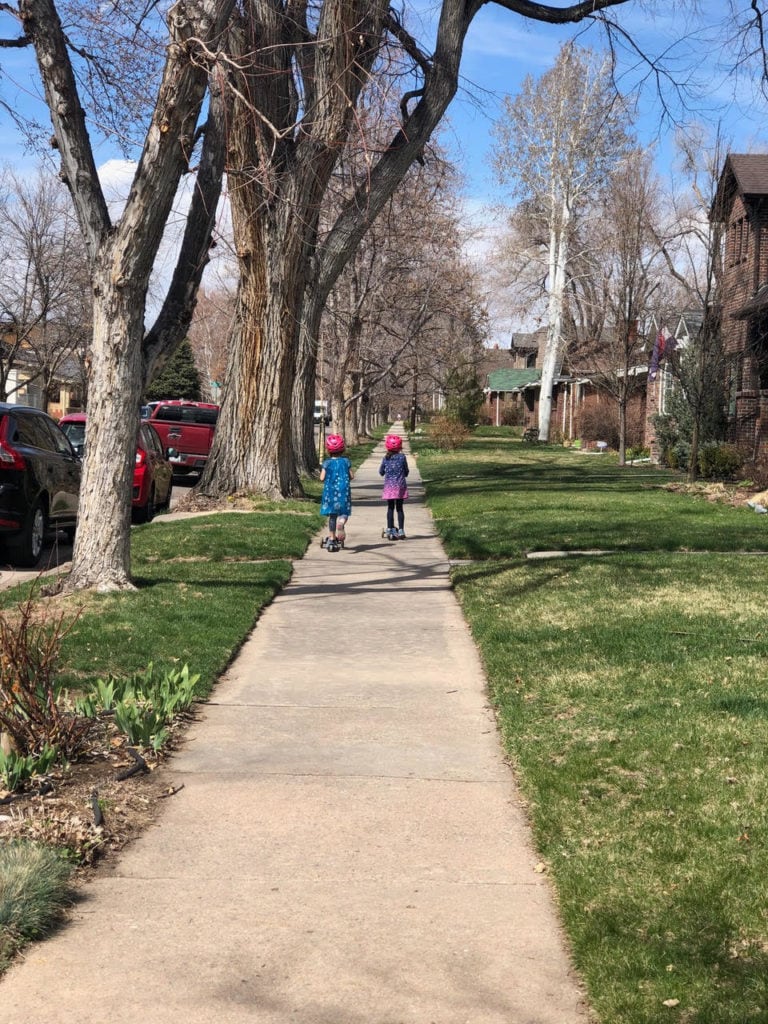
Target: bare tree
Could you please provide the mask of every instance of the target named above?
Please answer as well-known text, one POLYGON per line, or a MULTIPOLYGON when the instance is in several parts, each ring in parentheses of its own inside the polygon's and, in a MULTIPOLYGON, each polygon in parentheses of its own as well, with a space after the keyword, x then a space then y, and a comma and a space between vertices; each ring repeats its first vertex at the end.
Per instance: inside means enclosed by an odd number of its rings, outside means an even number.
POLYGON ((68 586, 106 590, 130 587, 130 494, 140 394, 154 371, 185 335, 208 249, 223 170, 220 95, 215 87, 210 88, 207 124, 199 124, 213 63, 208 54, 219 44, 235 0, 181 0, 168 12, 168 44, 155 103, 129 197, 118 220, 113 222, 98 176, 76 75, 76 62, 85 52, 71 47, 53 0, 20 0, 19 16, 26 41, 33 46, 66 182, 73 199, 88 258, 93 309, 93 336, 89 359, 89 439, 84 467, 78 528, 68 586), (182 176, 188 173, 200 130, 204 134, 187 226, 168 293, 153 328, 145 330, 146 297, 151 271, 182 176))
POLYGON ((188 336, 202 379, 202 385, 209 401, 219 401, 227 363, 227 344, 235 312, 235 292, 221 283, 214 289, 201 289, 189 331, 188 336))
POLYGON ((650 322, 666 270, 659 242, 661 215, 660 187, 652 167, 652 155, 638 150, 629 154, 608 178, 602 201, 586 245, 591 271, 574 280, 573 295, 582 297, 582 309, 595 301, 606 319, 601 330, 581 353, 591 377, 615 400, 618 413, 619 433, 619 465, 625 465, 627 440, 627 413, 632 397, 645 381, 644 367, 646 352, 645 326, 650 322))
POLYGON ((673 222, 667 229, 662 248, 670 277, 680 285, 686 307, 694 313, 689 319, 693 329, 688 346, 672 351, 668 363, 679 386, 679 396, 687 410, 692 422, 688 476, 691 482, 697 478, 700 445, 723 418, 724 391, 726 380, 726 362, 721 323, 725 197, 717 188, 728 146, 719 129, 711 141, 699 126, 686 133, 679 133, 677 141, 686 183, 685 200, 676 199, 673 209, 673 222))
POLYGON ((568 43, 561 49, 554 67, 537 81, 528 76, 515 100, 507 98, 503 115, 496 125, 495 167, 501 182, 510 186, 513 195, 520 200, 526 223, 535 226, 535 236, 547 264, 543 276, 548 297, 548 333, 543 359, 539 405, 539 438, 548 440, 554 378, 560 367, 564 348, 563 323, 569 267, 573 254, 572 245, 580 209, 593 202, 610 169, 624 157, 629 143, 627 132, 628 111, 615 92, 610 59, 568 43))
POLYGON ((395 396, 408 387, 407 400, 400 394, 399 403, 407 408, 421 406, 424 391, 444 390, 448 375, 468 353, 473 343, 476 349, 481 344, 478 323, 484 314, 473 286, 473 274, 461 249, 464 238, 456 214, 459 181, 452 167, 433 150, 424 164, 413 167, 370 229, 331 292, 322 320, 320 372, 325 395, 332 399, 334 427, 354 440, 364 428, 365 408, 388 380, 395 396))
MULTIPOLYGON (((310 26, 304 4, 276 7, 253 1, 243 12, 240 28, 241 47, 231 81, 237 98, 230 117, 230 165, 238 184, 232 193, 237 250, 242 265, 239 303, 220 425, 201 485, 211 495, 250 488, 281 496, 299 491, 298 475, 291 447, 292 380, 299 375, 308 382, 322 310, 332 287, 356 246, 423 149, 456 92, 462 48, 468 28, 482 5, 474 0, 443 0, 432 53, 420 45, 386 3, 340 5, 337 0, 327 0, 316 7, 310 26), (318 220, 334 166, 350 133, 356 129, 354 113, 386 39, 396 42, 411 64, 416 87, 407 89, 400 102, 403 124, 382 152, 370 154, 369 175, 341 211, 322 243, 318 244, 318 220), (255 55, 248 48, 253 38, 261 42, 255 55)), ((508 0, 500 5, 531 20, 561 24, 599 17, 602 10, 619 5, 625 0, 589 0, 561 8, 522 0, 508 0)))
MULTIPOLYGON (((5 399, 29 383, 37 383, 43 395, 47 396, 59 371, 65 363, 82 358, 83 335, 90 323, 90 301, 85 254, 68 192, 57 179, 40 173, 23 179, 6 169, 0 181, 0 232, 4 240, 0 258, 0 314, 6 334, 0 349, 0 395, 5 399), (16 367, 24 373, 15 374, 15 383, 8 379, 16 367)), ((69 376, 79 376, 70 367, 69 376)))

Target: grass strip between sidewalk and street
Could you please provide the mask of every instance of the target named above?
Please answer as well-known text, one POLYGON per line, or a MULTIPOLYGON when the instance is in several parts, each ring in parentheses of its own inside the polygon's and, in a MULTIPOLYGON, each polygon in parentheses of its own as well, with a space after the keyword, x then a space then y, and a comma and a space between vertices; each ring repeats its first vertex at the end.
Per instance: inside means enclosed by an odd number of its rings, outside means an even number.
POLYGON ((675 477, 652 467, 619 468, 610 456, 590 456, 552 447, 525 445, 499 435, 474 439, 455 453, 437 454, 426 439, 415 443, 429 501, 450 558, 458 560, 452 579, 484 661, 505 745, 526 802, 542 862, 552 878, 577 969, 587 986, 589 1001, 601 1024, 652 1024, 664 1020, 700 1024, 743 1024, 768 1021, 768 730, 766 592, 768 519, 748 509, 664 489, 675 477), (530 559, 527 552, 598 551, 611 553, 530 559))

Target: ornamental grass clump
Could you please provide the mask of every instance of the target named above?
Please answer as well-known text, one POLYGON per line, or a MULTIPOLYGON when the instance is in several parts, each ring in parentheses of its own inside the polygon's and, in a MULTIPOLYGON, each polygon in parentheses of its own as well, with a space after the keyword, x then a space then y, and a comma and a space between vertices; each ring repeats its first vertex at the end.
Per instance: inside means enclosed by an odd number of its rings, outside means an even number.
POLYGON ((26 942, 42 935, 57 921, 70 899, 68 882, 71 868, 62 855, 49 847, 29 842, 11 842, 0 846, 0 968, 4 966, 26 942))

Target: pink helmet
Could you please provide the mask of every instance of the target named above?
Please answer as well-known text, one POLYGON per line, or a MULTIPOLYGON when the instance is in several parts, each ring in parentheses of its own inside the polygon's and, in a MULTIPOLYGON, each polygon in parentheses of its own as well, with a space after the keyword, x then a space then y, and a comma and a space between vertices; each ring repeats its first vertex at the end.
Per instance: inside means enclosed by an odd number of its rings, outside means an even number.
POLYGON ((394 452, 399 452, 402 447, 402 438, 398 435, 388 434, 385 438, 385 446, 387 451, 394 452))
POLYGON ((334 434, 330 434, 326 437, 325 444, 326 448, 329 454, 341 454, 345 449, 345 443, 344 438, 340 435, 334 434))

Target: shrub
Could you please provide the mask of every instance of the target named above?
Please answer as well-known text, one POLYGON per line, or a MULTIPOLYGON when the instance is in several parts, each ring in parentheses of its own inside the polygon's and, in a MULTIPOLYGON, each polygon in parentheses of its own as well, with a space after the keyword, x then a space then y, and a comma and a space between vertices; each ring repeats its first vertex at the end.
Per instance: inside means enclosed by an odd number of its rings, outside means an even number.
POLYGON ((690 461, 690 444, 686 441, 680 440, 674 444, 671 448, 664 450, 662 458, 664 463, 671 468, 684 472, 688 469, 690 461))
POLYGON ((455 450, 467 441, 470 435, 470 431, 462 422, 446 415, 435 416, 430 426, 430 438, 438 449, 442 451, 455 450))
POLYGON ((521 426, 524 422, 524 409, 522 403, 518 402, 508 403, 504 406, 501 417, 501 423, 505 426, 521 426))
POLYGON ((453 420, 457 420, 469 429, 476 424, 479 412, 485 401, 485 396, 476 374, 473 370, 457 369, 451 371, 446 382, 446 415, 453 420))
POLYGON ((73 626, 78 616, 65 623, 63 614, 47 619, 45 610, 35 618, 32 591, 26 600, 18 606, 17 615, 0 614, 0 729, 9 735, 16 753, 22 755, 39 754, 46 748, 52 748, 65 760, 74 759, 84 746, 92 723, 81 715, 70 711, 61 697, 57 683, 62 642, 73 626))
POLYGON ((629 446, 626 450, 626 457, 629 461, 649 458, 650 454, 650 449, 641 445, 636 446, 629 446))
POLYGON ((700 473, 703 478, 708 479, 728 480, 733 479, 743 466, 745 460, 741 451, 733 445, 715 442, 710 442, 700 447, 698 460, 700 473))
POLYGON ((617 409, 606 402, 601 401, 588 404, 582 408, 579 418, 579 433, 582 439, 588 441, 595 441, 602 440, 607 442, 610 448, 618 448, 619 438, 617 409))

